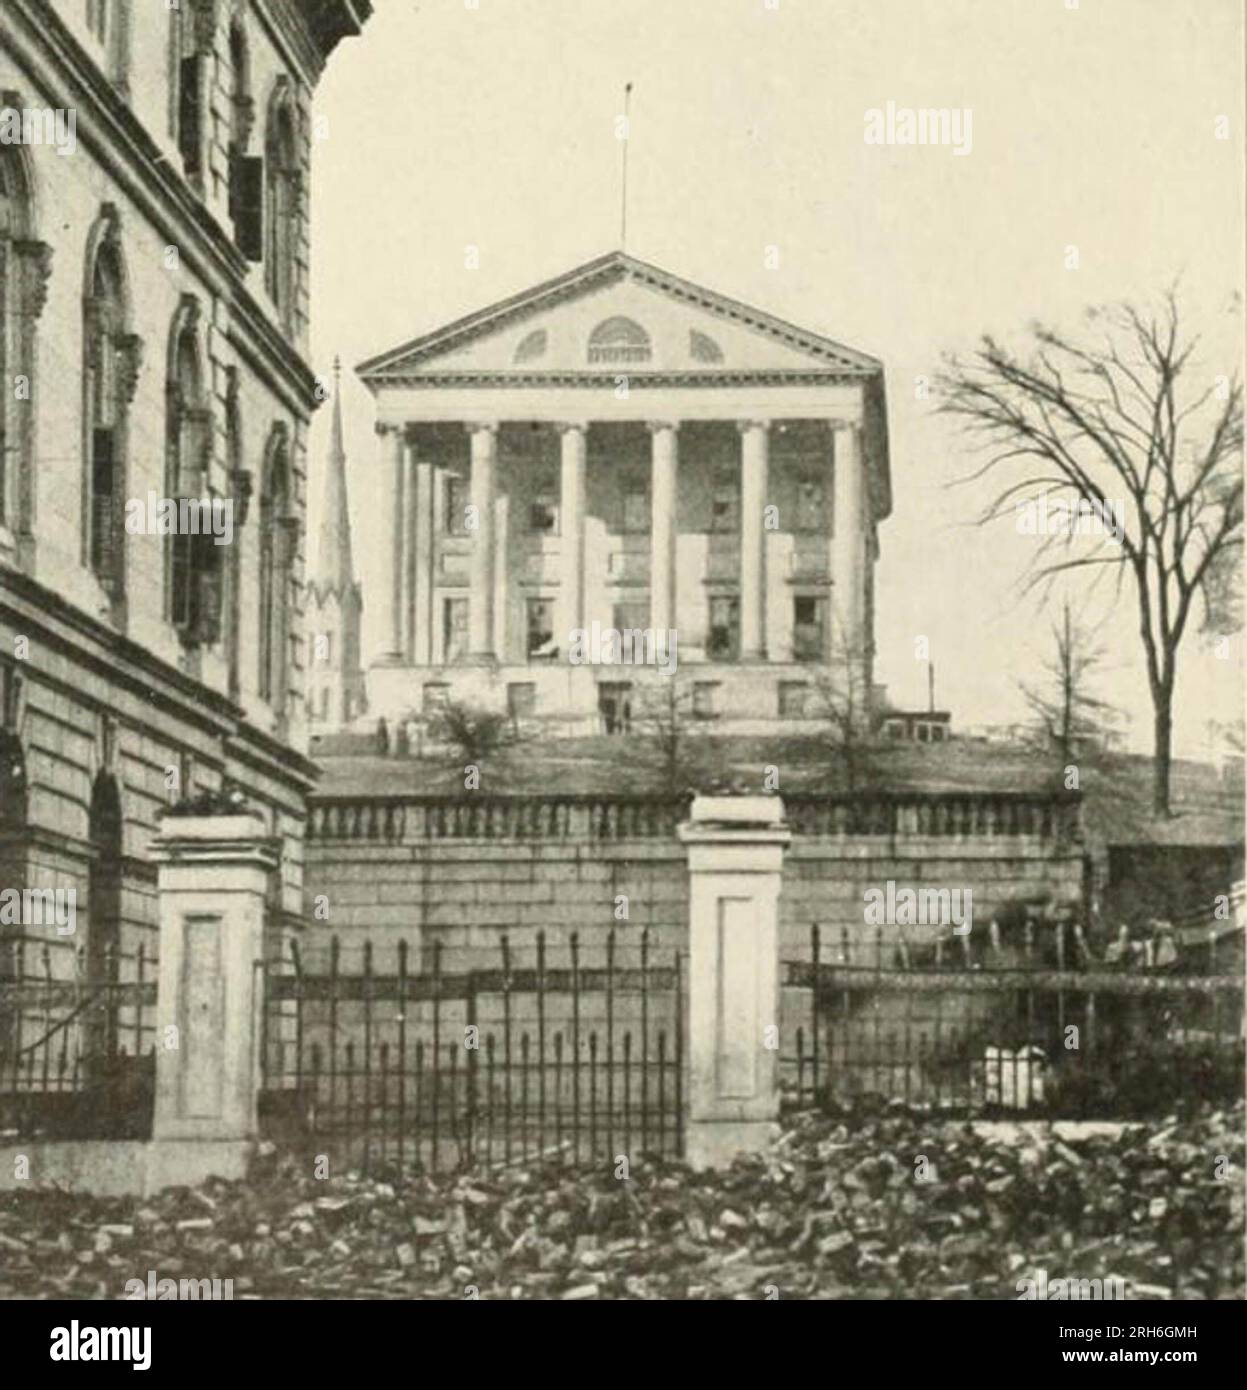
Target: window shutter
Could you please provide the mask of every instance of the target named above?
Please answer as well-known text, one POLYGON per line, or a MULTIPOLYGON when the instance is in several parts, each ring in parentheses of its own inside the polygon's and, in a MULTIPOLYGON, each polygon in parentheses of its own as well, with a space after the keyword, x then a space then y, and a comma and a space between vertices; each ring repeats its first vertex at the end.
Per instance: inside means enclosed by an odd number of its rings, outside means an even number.
POLYGON ((201 68, 198 57, 193 55, 182 59, 180 63, 179 113, 178 144, 187 178, 198 178, 201 171, 200 130, 200 76, 201 68))
POLYGON ((239 248, 248 261, 257 263, 263 260, 264 176, 264 159, 258 156, 239 156, 235 162, 235 177, 237 186, 235 196, 235 210, 237 242, 239 248))

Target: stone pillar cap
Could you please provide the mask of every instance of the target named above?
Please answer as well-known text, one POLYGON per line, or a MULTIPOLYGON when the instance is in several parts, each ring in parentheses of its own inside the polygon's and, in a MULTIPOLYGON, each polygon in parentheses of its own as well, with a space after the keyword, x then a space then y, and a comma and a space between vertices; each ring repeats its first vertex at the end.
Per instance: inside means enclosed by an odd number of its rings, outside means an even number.
POLYGON ((751 796, 695 796, 691 805, 688 824, 692 827, 705 828, 716 826, 734 830, 756 829, 781 830, 786 829, 783 802, 778 796, 755 795, 751 796))

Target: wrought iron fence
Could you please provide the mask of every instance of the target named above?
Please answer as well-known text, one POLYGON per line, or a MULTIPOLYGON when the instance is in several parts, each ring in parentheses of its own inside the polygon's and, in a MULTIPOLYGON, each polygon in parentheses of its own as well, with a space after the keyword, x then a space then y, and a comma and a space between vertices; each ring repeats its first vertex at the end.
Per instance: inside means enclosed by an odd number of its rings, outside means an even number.
POLYGON ((783 1036, 795 1046, 780 1059, 786 1103, 798 1105, 904 1104, 946 1114, 1124 1118, 1160 1113, 1200 1100, 1229 1104, 1242 1094, 1244 1074, 1243 975, 1218 972, 1215 936, 1208 942, 1208 974, 1147 965, 1108 969, 1089 949, 1080 929, 1056 922, 1041 930, 1030 924, 1010 941, 994 930, 973 949, 968 936, 917 943, 895 928, 864 941, 844 928, 828 942, 816 924, 810 931, 808 958, 782 962, 783 1036))
POLYGON ((497 942, 497 966, 455 973, 442 971, 442 946, 431 947, 431 971, 411 971, 419 953, 405 938, 381 951, 369 943, 345 950, 336 936, 320 950, 290 945, 287 956, 263 963, 265 986, 261 1128, 268 1137, 369 1170, 392 1163, 437 1169, 558 1156, 570 1161, 647 1153, 679 1153, 683 1148, 681 963, 678 951, 658 960, 645 930, 636 942, 622 941, 613 930, 600 947, 585 950, 574 932, 563 950, 552 952, 539 931, 532 952, 513 952, 505 934, 497 942))
POLYGON ((157 963, 144 942, 132 954, 111 947, 89 966, 84 950, 16 933, 0 940, 0 1138, 147 1138, 151 1134, 155 1071, 154 1034, 157 963))

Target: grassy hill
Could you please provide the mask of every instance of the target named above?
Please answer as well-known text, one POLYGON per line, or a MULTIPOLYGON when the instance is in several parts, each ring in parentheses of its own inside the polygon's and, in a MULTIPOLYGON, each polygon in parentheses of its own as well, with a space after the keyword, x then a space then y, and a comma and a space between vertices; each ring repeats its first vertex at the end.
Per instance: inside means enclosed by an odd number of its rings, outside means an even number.
MULTIPOLYGON (((1209 765, 1183 762, 1173 765, 1173 817, 1160 822, 1151 815, 1151 763, 1147 757, 1118 754, 1079 767, 1088 841, 1093 845, 1147 841, 1176 844, 1235 844, 1244 838, 1243 784, 1222 781, 1209 765)), ((664 787, 660 754, 647 738, 599 737, 522 743, 482 765, 481 790, 522 795, 654 793, 664 787)), ((894 790, 1036 790, 1061 785, 1053 764, 1026 747, 956 739, 941 745, 896 744, 881 752, 864 784, 894 790)), ((779 769, 779 791, 844 790, 843 778, 824 768, 817 740, 809 736, 733 737, 705 734, 690 740, 688 785, 699 790, 762 791, 766 767, 779 769)), ((447 794, 463 789, 462 765, 455 757, 397 758, 352 751, 342 738, 313 751, 324 771, 317 795, 338 796, 447 794)))

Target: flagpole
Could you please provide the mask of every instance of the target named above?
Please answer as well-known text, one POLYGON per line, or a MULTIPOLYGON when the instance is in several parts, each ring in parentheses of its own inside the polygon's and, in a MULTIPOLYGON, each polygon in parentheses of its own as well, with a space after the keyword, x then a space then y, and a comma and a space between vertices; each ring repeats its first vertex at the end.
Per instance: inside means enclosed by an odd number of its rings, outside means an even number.
POLYGON ((630 138, 629 112, 632 84, 630 80, 625 86, 624 97, 624 133, 622 158, 621 205, 621 221, 620 250, 626 250, 627 214, 627 191, 628 149, 630 138))

